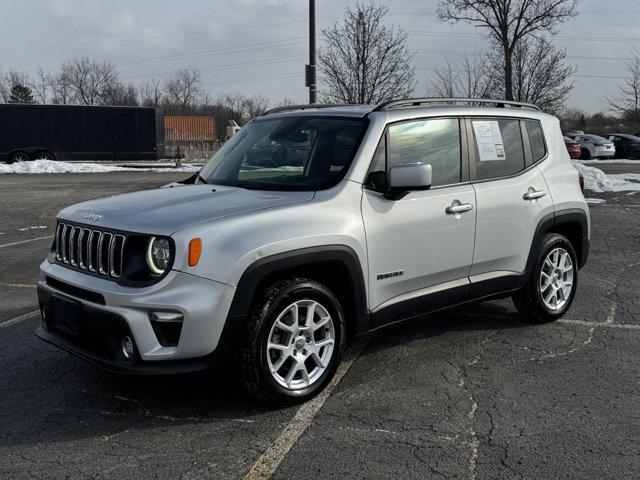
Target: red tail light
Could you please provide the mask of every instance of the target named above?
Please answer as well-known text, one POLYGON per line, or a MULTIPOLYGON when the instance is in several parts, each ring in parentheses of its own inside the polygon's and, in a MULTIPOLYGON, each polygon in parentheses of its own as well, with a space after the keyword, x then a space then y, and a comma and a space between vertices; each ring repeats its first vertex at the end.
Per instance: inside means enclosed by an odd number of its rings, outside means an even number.
POLYGON ((579 174, 579 182, 580 188, 582 192, 583 194, 584 192, 584 178, 582 174, 579 174))

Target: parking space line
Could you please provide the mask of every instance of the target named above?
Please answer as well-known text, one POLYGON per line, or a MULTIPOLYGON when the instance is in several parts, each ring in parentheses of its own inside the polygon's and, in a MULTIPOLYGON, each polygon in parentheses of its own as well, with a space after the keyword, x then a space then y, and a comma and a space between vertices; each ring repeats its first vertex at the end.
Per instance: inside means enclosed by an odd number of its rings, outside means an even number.
POLYGON ((0 323, 0 329, 2 329, 15 324, 31 318, 39 314, 39 310, 36 310, 13 318, 0 323))
POLYGON ((271 478, 289 451, 310 425, 332 392, 350 368, 368 342, 369 336, 355 341, 347 351, 343 360, 338 368, 335 376, 323 392, 308 402, 301 406, 292 419, 285 427, 271 446, 260 456, 251 469, 245 476, 243 480, 265 480, 271 478))
POLYGON ((32 284, 12 283, 10 283, 0 282, 0 287, 17 288, 36 288, 37 286, 38 285, 32 284))
POLYGON ((568 324, 571 324, 592 327, 608 327, 621 329, 636 330, 640 330, 640 324, 629 324, 613 323, 605 321, 606 322, 590 322, 582 320, 565 319, 561 319, 557 322, 568 324))
POLYGON ((6 244, 0 245, 0 248, 3 248, 17 245, 32 242, 41 240, 50 239, 54 237, 53 235, 49 235, 51 236, 47 236, 35 238, 32 239, 15 242, 10 243, 6 244))

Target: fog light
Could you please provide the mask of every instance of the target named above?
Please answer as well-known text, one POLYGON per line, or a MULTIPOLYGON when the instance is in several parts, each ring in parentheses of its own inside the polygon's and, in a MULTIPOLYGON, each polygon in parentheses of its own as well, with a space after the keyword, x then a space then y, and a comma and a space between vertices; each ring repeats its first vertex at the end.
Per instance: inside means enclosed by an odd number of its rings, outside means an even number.
POLYGON ((183 314, 176 312, 150 312, 150 317, 152 321, 163 322, 183 322, 183 314))
POLYGON ((122 350, 125 357, 125 358, 130 359, 133 357, 134 353, 134 345, 132 340, 129 336, 125 336, 122 340, 122 350))

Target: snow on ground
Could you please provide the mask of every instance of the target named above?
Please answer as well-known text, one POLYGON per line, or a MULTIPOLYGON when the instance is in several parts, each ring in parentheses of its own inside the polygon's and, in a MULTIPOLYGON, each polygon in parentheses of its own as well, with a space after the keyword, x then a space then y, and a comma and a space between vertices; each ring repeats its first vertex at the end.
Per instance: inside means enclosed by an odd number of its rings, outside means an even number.
POLYGON ((35 161, 21 162, 10 164, 4 164, 0 163, 0 174, 7 174, 11 173, 26 174, 63 173, 98 173, 128 171, 175 172, 196 172, 201 168, 190 165, 185 165, 179 168, 137 168, 121 167, 116 165, 112 165, 92 163, 75 163, 47 160, 33 160, 35 161))
POLYGON ((591 159, 589 160, 578 160, 579 163, 586 164, 640 164, 640 160, 636 159, 607 159, 605 160, 591 159))
POLYGON ((601 204, 606 203, 606 201, 605 199, 595 198, 587 198, 585 199, 588 204, 601 204))
POLYGON ((573 161, 573 164, 579 172, 583 175, 585 183, 585 189, 595 192, 610 192, 633 191, 640 191, 640 183, 629 180, 636 180, 640 181, 640 174, 605 174, 602 170, 573 161))

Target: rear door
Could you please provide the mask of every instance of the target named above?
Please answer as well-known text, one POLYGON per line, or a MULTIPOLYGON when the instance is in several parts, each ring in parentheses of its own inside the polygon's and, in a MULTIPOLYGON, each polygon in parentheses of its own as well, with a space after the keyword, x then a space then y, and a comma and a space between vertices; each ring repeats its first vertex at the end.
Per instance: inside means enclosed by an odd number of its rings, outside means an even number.
POLYGON ((496 117, 492 118, 472 118, 468 120, 471 142, 470 151, 471 179, 476 192, 477 214, 476 238, 473 263, 470 274, 470 281, 479 285, 471 287, 473 296, 491 293, 482 291, 481 286, 492 289, 509 283, 509 278, 524 272, 536 227, 543 216, 553 211, 553 203, 544 178, 536 164, 546 158, 547 150, 541 125, 537 120, 522 120, 515 118, 496 117))
POLYGON ((433 308, 466 299, 469 288, 468 275, 472 260, 475 224, 475 193, 468 180, 467 145, 464 121, 457 118, 439 118, 403 122, 390 125, 378 148, 363 195, 362 212, 366 232, 369 267, 370 302, 376 325, 423 313, 433 308), (432 187, 428 190, 411 192, 401 199, 391 200, 384 197, 388 169, 394 165, 420 162, 431 164, 433 173, 432 187), (447 211, 450 206, 460 206, 458 213, 447 211), (384 311, 392 313, 375 315, 384 311))

